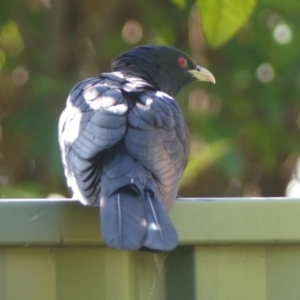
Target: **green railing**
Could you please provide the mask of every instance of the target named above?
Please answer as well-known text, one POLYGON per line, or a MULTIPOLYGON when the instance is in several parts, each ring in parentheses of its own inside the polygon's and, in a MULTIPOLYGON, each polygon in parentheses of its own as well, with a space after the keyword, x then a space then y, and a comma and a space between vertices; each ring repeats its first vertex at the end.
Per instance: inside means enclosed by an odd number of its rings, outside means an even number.
POLYGON ((150 300, 154 299, 185 300, 300 300, 300 199, 276 198, 233 198, 231 199, 198 199, 178 200, 170 213, 180 236, 180 245, 176 250, 169 253, 156 254, 113 250, 104 246, 99 234, 99 214, 97 208, 83 207, 79 203, 68 200, 0 200, 0 300, 90 300, 94 299, 117 300, 150 300))

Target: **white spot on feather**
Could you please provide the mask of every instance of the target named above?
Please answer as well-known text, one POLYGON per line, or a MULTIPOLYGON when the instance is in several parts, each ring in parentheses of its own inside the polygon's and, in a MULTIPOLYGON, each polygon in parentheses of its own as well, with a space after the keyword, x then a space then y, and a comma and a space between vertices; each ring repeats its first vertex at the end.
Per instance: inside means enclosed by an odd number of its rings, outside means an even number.
POLYGON ((72 120, 70 121, 67 117, 68 112, 66 109, 63 113, 60 119, 59 128, 60 133, 61 131, 61 139, 66 142, 71 144, 72 143, 77 139, 79 134, 81 123, 80 121, 82 116, 82 113, 76 106, 72 107, 72 110, 77 112, 71 112, 74 116, 72 120), (69 122, 71 122, 73 126, 70 126, 69 122))
POLYGON ((146 106, 149 107, 150 107, 153 101, 153 99, 149 98, 146 100, 146 106))
POLYGON ((95 100, 91 102, 87 104, 89 104, 91 109, 96 110, 101 110, 106 108, 110 108, 111 106, 115 105, 116 101, 117 100, 113 97, 107 96, 100 96, 97 100, 96 97, 90 100, 95 100))
POLYGON ((120 114, 119 115, 126 113, 128 107, 126 106, 128 105, 122 104, 118 104, 120 105, 116 105, 111 107, 106 110, 109 111, 110 111, 116 114, 120 114))
POLYGON ((93 100, 99 96, 99 92, 94 88, 90 88, 92 89, 86 89, 83 93, 83 95, 86 101, 89 101, 93 100))
POLYGON ((166 97, 173 100, 173 98, 169 95, 161 91, 156 91, 155 94, 155 96, 162 98, 165 98, 166 97))
POLYGON ((151 223, 149 226, 149 230, 150 229, 155 231, 159 229, 158 228, 156 224, 155 223, 151 223))
POLYGON ((115 76, 121 78, 119 79, 124 79, 124 75, 120 72, 113 72, 113 76, 114 74, 115 76))

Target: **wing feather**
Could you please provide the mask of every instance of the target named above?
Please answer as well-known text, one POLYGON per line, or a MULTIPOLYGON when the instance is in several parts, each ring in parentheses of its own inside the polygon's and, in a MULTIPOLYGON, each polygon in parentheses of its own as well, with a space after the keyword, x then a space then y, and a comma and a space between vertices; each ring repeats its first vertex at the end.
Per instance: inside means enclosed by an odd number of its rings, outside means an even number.
POLYGON ((186 166, 189 154, 189 136, 187 127, 184 121, 180 107, 173 98, 161 92, 147 92, 140 95, 140 100, 137 104, 131 111, 128 116, 129 126, 125 138, 126 150, 150 172, 156 180, 156 183, 161 194, 163 203, 168 210, 170 208, 175 199, 180 179, 186 166), (172 191, 169 190, 172 186, 172 191))
POLYGON ((68 98, 66 108, 61 117, 59 128, 59 137, 62 156, 69 184, 83 203, 88 204, 92 204, 99 203, 99 199, 95 199, 99 196, 100 188, 100 175, 103 167, 103 163, 109 155, 109 149, 118 143, 123 137, 126 131, 126 122, 128 106, 121 92, 121 83, 119 83, 120 88, 110 88, 107 84, 106 79, 96 78, 82 81, 73 88, 68 98))

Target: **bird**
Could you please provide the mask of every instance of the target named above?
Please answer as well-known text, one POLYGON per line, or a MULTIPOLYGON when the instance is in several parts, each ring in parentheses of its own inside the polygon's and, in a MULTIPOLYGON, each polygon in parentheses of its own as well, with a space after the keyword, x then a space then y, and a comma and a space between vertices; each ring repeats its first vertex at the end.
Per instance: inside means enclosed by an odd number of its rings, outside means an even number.
POLYGON ((83 80, 73 87, 67 99, 66 106, 59 119, 59 143, 64 171, 68 186, 73 192, 73 196, 85 205, 100 207, 100 226, 103 240, 108 247, 118 249, 157 252, 174 250, 178 243, 178 235, 168 213, 177 196, 178 186, 189 158, 190 146, 189 132, 180 107, 174 98, 184 86, 196 80, 216 83, 214 76, 206 69, 193 63, 189 56, 180 50, 172 47, 156 45, 141 45, 121 54, 112 60, 110 72, 101 74, 96 77, 83 80))

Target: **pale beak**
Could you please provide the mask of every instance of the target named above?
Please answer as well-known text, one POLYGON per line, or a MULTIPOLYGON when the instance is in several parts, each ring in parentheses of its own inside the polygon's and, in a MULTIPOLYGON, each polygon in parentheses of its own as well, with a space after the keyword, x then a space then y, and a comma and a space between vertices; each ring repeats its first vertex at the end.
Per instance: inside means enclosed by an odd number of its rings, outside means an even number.
POLYGON ((194 78, 200 81, 206 81, 210 82, 215 83, 216 81, 212 73, 206 69, 202 67, 198 66, 197 66, 195 70, 190 70, 187 72, 191 73, 194 78))

